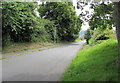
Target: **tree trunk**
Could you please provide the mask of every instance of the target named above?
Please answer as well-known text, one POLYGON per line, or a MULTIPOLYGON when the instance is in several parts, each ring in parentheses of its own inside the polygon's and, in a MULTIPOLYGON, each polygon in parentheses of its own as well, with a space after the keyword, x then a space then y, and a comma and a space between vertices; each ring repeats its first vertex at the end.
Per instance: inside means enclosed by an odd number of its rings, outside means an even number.
POLYGON ((119 53, 119 57, 117 63, 120 67, 120 2, 114 2, 115 9, 114 13, 114 17, 116 25, 116 33, 118 41, 119 53))

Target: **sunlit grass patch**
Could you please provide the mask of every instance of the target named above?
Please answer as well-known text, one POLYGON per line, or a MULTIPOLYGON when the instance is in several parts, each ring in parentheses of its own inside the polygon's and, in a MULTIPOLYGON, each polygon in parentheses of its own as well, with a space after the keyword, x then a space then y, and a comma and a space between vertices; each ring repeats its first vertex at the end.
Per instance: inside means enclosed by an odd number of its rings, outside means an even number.
POLYGON ((88 49, 85 49, 79 52, 77 56, 73 61, 70 66, 67 70, 62 78, 62 81, 117 81, 118 79, 118 68, 116 64, 116 61, 118 57, 118 48, 117 41, 115 40, 107 40, 100 44, 96 45, 95 46, 88 49))
POLYGON ((9 58, 7 57, 0 57, 0 60, 7 59, 9 58))
POLYGON ((80 38, 76 39, 75 42, 78 42, 83 40, 80 38))

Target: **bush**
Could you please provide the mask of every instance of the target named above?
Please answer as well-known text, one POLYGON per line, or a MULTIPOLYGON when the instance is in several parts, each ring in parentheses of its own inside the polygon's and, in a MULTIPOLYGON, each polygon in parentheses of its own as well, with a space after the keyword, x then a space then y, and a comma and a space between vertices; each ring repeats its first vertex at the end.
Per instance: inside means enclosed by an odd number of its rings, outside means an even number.
POLYGON ((89 44, 95 44, 100 43, 105 40, 110 39, 116 39, 115 32, 114 30, 107 29, 103 31, 102 31, 98 29, 96 30, 94 30, 93 36, 92 34, 90 41, 89 39, 89 44))
POLYGON ((89 44, 89 40, 90 40, 93 33, 92 30, 88 29, 88 31, 87 29, 84 35, 84 39, 86 39, 87 44, 89 44))
POLYGON ((31 41, 38 42, 51 42, 54 40, 54 36, 55 30, 54 32, 55 26, 53 21, 50 21, 46 19, 44 19, 40 17, 39 17, 37 18, 36 19, 36 23, 33 29, 33 32, 31 41))

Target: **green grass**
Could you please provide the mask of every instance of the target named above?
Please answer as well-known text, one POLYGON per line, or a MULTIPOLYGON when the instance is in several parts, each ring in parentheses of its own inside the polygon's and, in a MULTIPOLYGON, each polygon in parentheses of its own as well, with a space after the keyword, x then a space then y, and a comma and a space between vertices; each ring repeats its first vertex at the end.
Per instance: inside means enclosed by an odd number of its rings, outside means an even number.
POLYGON ((9 58, 7 57, 0 57, 0 60, 7 59, 9 58))
POLYGON ((107 40, 105 41, 100 44, 94 46, 88 49, 85 49, 79 52, 78 52, 77 56, 72 62, 70 65, 70 66, 66 71, 64 75, 61 79, 61 81, 118 81, 118 68, 116 64, 116 61, 118 57, 118 47, 117 47, 118 45, 116 40, 107 40))
POLYGON ((82 39, 80 38, 78 38, 74 41, 77 42, 82 41, 82 39))

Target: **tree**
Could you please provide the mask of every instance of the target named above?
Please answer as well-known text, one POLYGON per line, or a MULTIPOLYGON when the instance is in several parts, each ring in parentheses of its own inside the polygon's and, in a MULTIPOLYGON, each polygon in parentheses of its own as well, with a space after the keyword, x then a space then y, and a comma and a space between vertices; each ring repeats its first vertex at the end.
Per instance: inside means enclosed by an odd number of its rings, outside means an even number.
MULTIPOLYGON (((82 10, 83 12, 79 15, 83 17, 82 18, 84 22, 88 22, 90 26, 90 30, 88 31, 85 31, 89 33, 89 31, 94 30, 92 31, 93 33, 92 35, 91 33, 92 39, 90 40, 95 41, 92 43, 94 43, 100 40, 105 40, 111 38, 110 35, 106 36, 108 30, 108 32, 109 32, 108 28, 109 29, 111 30, 114 24, 113 17, 112 18, 113 10, 113 6, 114 8, 113 4, 108 2, 107 4, 103 2, 101 3, 87 3, 78 1, 77 4, 78 8, 82 10), (90 14, 89 10, 84 10, 85 5, 86 6, 88 5, 90 9, 94 9, 94 12, 91 12, 90 14)), ((87 44, 90 39, 89 35, 88 37, 87 44)), ((113 33, 112 36, 114 35, 113 33)))
POLYGON ((113 4, 112 3, 108 4, 105 4, 104 2, 99 5, 95 6, 94 10, 94 14, 90 20, 89 24, 91 29, 94 30, 98 28, 101 30, 104 30, 108 28, 108 29, 112 29, 112 27, 114 23, 112 15, 113 13, 113 4))
POLYGON ((34 22, 35 14, 34 15, 35 4, 30 2, 26 3, 16 2, 3 2, 2 5, 2 23, 3 21, 2 28, 3 44, 4 45, 8 43, 8 41, 12 41, 16 42, 21 41, 30 41, 31 39, 31 35, 33 31, 32 30, 34 26, 34 22))
POLYGON ((37 8, 37 5, 32 2, 25 2, 27 3, 21 2, 6 2, 2 3, 2 23, 3 21, 2 26, 2 32, 3 40, 2 38, 3 45, 2 43, 3 47, 9 45, 9 43, 14 42, 32 42, 30 41, 35 42, 51 42, 53 41, 54 31, 55 26, 53 21, 48 20, 40 17, 37 17, 37 16, 34 11, 35 11, 35 8, 37 8))
POLYGON ((84 35, 85 40, 86 39, 87 44, 89 44, 89 40, 91 37, 91 33, 89 28, 88 31, 87 29, 84 35))
POLYGON ((56 28, 58 36, 59 37, 61 41, 72 41, 76 39, 79 35, 79 30, 80 32, 82 22, 80 18, 78 17, 80 16, 77 16, 73 6, 72 7, 72 3, 70 2, 49 2, 45 4, 42 4, 38 10, 40 14, 40 16, 46 19, 48 19, 54 21, 57 28, 56 28))
POLYGON ((115 7, 114 10, 114 18, 116 25, 116 30, 118 42, 119 49, 119 53, 118 64, 120 67, 120 2, 114 2, 115 7))
MULTIPOLYGON (((53 42, 54 40, 54 35, 55 31, 54 31, 56 27, 55 26, 54 22, 47 19, 44 19, 40 17, 37 17, 35 20, 35 24, 33 29, 33 33, 31 34, 32 36, 32 40, 30 41, 37 42, 53 42)), ((56 37, 57 39, 57 34, 56 37)))
POLYGON ((94 31, 94 32, 91 39, 90 40, 91 43, 101 42, 99 41, 104 40, 111 39, 109 38, 115 39, 115 36, 113 35, 115 35, 113 30, 112 29, 114 25, 113 14, 114 7, 113 9, 114 6, 113 3, 106 3, 102 2, 102 3, 95 6, 94 7, 94 13, 92 17, 89 22, 90 28, 90 29, 94 31), (112 34, 107 34, 110 33, 112 34))

